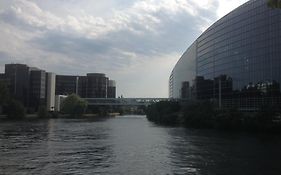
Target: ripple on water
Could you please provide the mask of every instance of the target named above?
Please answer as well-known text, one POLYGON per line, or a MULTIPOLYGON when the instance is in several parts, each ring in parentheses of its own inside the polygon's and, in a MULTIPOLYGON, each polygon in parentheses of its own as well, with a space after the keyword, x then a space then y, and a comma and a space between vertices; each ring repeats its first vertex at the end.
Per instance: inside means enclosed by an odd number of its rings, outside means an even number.
POLYGON ((261 136, 254 135, 223 133, 212 131, 197 130, 169 127, 162 127, 148 122, 144 116, 125 116, 110 119, 97 121, 82 119, 70 120, 62 119, 40 120, 31 122, 23 121, 18 121, 4 122, 0 123, 0 174, 41 174, 45 175, 58 174, 130 174, 136 175, 155 174, 252 174, 280 174, 281 141, 280 136, 261 136))

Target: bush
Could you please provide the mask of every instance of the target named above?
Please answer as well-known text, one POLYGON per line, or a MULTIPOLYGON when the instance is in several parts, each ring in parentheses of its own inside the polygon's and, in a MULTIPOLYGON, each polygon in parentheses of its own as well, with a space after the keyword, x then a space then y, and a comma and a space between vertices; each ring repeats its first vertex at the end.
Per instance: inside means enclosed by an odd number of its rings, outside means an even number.
POLYGON ((179 103, 178 102, 170 101, 162 101, 148 106, 146 112, 148 121, 149 120, 158 123, 166 124, 169 125, 173 125, 178 123, 179 122, 177 113, 179 112, 181 108, 179 103))
POLYGON ((269 104, 265 104, 259 108, 259 110, 254 117, 254 122, 255 126, 253 126, 259 130, 270 130, 273 126, 273 122, 274 118, 277 114, 276 107, 269 104))
POLYGON ((76 116, 74 117, 80 116, 85 113, 85 111, 87 107, 87 102, 75 94, 72 94, 67 97, 67 98, 63 100, 62 104, 62 108, 61 111, 66 114, 70 114, 72 116, 76 116))
POLYGON ((47 118, 48 116, 48 112, 46 107, 44 106, 39 106, 38 110, 37 115, 39 118, 47 118))
POLYGON ((7 105, 6 107, 5 105, 5 111, 6 113, 8 118, 11 119, 21 119, 25 117, 26 113, 25 114, 25 109, 22 103, 16 100, 10 100, 7 105))
POLYGON ((7 104, 9 97, 9 92, 7 86, 4 82, 0 80, 0 115, 2 112, 2 107, 7 104))
POLYGON ((214 123, 215 124, 214 127, 219 129, 230 130, 242 128, 242 122, 244 118, 243 112, 242 114, 238 109, 234 108, 229 108, 231 109, 225 109, 217 111, 217 112, 214 123))
POLYGON ((213 120, 216 114, 215 108, 214 108, 213 104, 207 101, 203 101, 205 102, 191 102, 183 105, 183 113, 181 121, 182 121, 185 126, 200 128, 203 127, 212 127, 213 125, 213 120))
POLYGON ((177 102, 161 102, 150 105, 147 109, 147 116, 148 120, 158 123, 172 125, 177 124, 182 125, 186 127, 201 128, 212 128, 226 130, 244 130, 251 131, 274 132, 281 132, 281 125, 280 106, 268 105, 261 106, 259 111, 255 112, 250 112, 248 113, 239 111, 237 108, 219 109, 212 103, 208 101, 191 101, 189 102, 180 104, 177 102))

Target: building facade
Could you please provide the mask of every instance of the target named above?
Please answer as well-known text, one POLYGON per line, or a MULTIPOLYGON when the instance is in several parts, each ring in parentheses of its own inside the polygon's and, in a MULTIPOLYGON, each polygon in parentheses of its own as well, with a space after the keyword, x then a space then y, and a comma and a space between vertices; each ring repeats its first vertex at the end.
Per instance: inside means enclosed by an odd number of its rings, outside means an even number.
POLYGON ((188 91, 189 91, 190 96, 186 98, 191 98, 191 84, 193 80, 196 75, 196 43, 193 43, 182 56, 176 64, 170 76, 169 81, 169 97, 172 98, 182 98, 181 94, 182 92, 182 88, 183 82, 189 82, 189 89, 184 89, 188 91))
POLYGON ((56 95, 68 95, 73 93, 78 94, 78 82, 79 78, 78 76, 64 75, 56 75, 56 95))
POLYGON ((29 103, 28 107, 31 108, 33 108, 34 111, 37 111, 39 107, 40 106, 44 106, 46 103, 46 72, 43 70, 42 70, 31 68, 29 79, 30 79, 29 83, 30 82, 28 90, 29 92, 29 103))
POLYGON ((107 98, 116 98, 116 82, 113 80, 108 80, 107 93, 107 98))
POLYGON ((10 92, 10 95, 14 98, 22 103, 28 110, 29 111, 34 111, 38 110, 39 106, 45 106, 46 104, 46 72, 37 68, 33 67, 30 67, 24 64, 6 64, 5 67, 5 72, 6 73, 2 74, 2 78, 4 78, 10 92))
POLYGON ((35 67, 30 67, 24 64, 5 64, 5 73, 0 73, 0 81, 6 83, 11 95, 13 98, 19 101, 27 108, 29 112, 37 111, 40 106, 45 106, 48 111, 52 111, 56 109, 56 102, 55 96, 61 97, 65 97, 73 93, 78 95, 83 98, 116 98, 116 85, 115 81, 109 79, 105 74, 101 73, 89 73, 85 76, 58 75, 39 69, 35 67))
POLYGON ((11 95, 16 99, 20 101, 26 106, 28 106, 29 102, 29 90, 28 92, 29 87, 30 69, 27 65, 23 64, 6 64, 5 67, 5 75, 6 77, 9 81, 9 85, 8 87, 11 95))
POLYGON ((48 111, 54 111, 55 109, 55 96, 56 80, 56 75, 53 73, 47 72, 46 75, 46 107, 48 111))
POLYGON ((96 73, 88 73, 87 76, 87 89, 86 94, 87 94, 86 98, 107 98, 107 84, 108 78, 104 75, 106 74, 96 73))
POLYGON ((115 98, 116 96, 116 84, 113 80, 109 80, 109 79, 105 74, 101 73, 89 73, 85 76, 77 76, 61 75, 57 75, 56 78, 56 95, 68 95, 74 93, 78 95, 83 98, 115 98), (110 85, 109 87, 109 83, 110 81, 110 85))
POLYGON ((189 82, 191 95, 194 99, 205 99, 222 100, 225 105, 239 105, 240 107, 253 108, 261 105, 265 102, 280 104, 281 61, 281 10, 268 8, 266 0, 250 0, 225 16, 216 22, 205 31, 189 48, 176 65, 171 73, 169 85, 169 94, 171 98, 183 98, 179 95, 182 88, 181 84, 184 82, 189 82))

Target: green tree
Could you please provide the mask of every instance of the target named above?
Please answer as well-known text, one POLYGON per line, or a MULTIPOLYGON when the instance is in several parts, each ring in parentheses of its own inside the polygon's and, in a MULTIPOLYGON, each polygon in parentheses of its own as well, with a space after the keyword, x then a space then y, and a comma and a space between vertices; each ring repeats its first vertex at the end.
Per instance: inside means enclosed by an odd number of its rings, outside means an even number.
POLYGON ((6 83, 0 80, 0 115, 2 112, 3 106, 6 105, 9 99, 9 93, 6 83))
POLYGON ((155 103, 148 106, 146 111, 147 119, 153 122, 170 125, 173 125, 178 124, 178 112, 180 111, 181 107, 179 103, 178 102, 170 101, 161 101, 156 103, 155 103))
POLYGON ((37 116, 40 118, 47 118, 48 116, 48 112, 46 107, 44 106, 39 106, 38 113, 37 111, 37 116))
POLYGON ((7 103, 9 98, 9 94, 8 89, 6 83, 4 83, 4 82, 0 80, 0 106, 5 104, 7 103))
POLYGON ((10 99, 6 107, 5 108, 6 114, 7 112, 7 117, 10 119, 20 119, 25 117, 26 113, 25 114, 25 109, 22 103, 16 100, 12 99, 10 99))
POLYGON ((281 0, 268 0, 267 3, 268 7, 275 8, 281 8, 281 0))
POLYGON ((186 104, 183 105, 183 115, 181 120, 185 126, 189 127, 204 128, 208 128, 212 127, 213 124, 212 119, 215 117, 216 113, 215 109, 214 104, 208 101, 200 101, 196 102, 190 102, 186 104))
POLYGON ((79 116, 85 113, 85 111, 87 107, 87 102, 79 97, 79 96, 75 94, 72 94, 67 97, 67 98, 63 100, 62 105, 62 107, 61 111, 66 114, 70 114, 72 116, 79 116))

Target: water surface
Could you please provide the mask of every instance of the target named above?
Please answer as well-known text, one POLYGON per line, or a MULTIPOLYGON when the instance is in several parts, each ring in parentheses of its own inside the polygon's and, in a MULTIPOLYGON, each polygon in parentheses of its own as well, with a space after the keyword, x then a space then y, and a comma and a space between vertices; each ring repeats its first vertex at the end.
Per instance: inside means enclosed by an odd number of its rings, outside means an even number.
POLYGON ((147 121, 145 116, 124 116, 114 118, 101 120, 79 119, 55 119, 31 121, 0 121, 0 174, 41 174, 45 175, 60 174, 130 174, 134 175, 157 174, 229 174, 267 174, 281 174, 281 136, 274 136, 240 133, 227 133, 208 130, 199 130, 159 126, 147 121))

